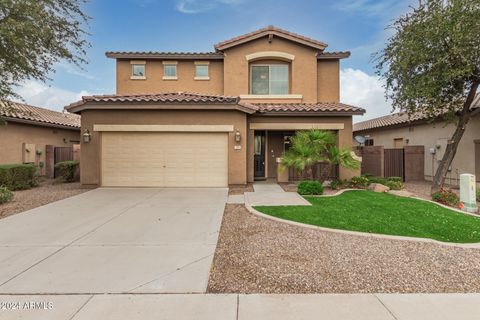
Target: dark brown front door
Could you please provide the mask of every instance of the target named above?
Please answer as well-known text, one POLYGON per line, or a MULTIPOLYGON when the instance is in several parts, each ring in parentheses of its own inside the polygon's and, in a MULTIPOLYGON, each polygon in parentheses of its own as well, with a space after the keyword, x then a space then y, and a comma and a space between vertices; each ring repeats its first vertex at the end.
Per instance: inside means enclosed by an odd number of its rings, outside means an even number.
POLYGON ((254 177, 257 178, 265 178, 265 131, 255 131, 254 138, 254 177))

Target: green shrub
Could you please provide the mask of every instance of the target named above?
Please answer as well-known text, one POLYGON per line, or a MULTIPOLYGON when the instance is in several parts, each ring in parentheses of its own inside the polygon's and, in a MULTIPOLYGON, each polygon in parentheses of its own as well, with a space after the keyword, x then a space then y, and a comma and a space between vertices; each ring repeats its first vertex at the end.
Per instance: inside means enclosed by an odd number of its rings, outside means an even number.
POLYGON ((336 190, 341 189, 347 187, 349 183, 348 182, 346 179, 334 179, 330 182, 329 186, 331 189, 336 190))
POLYGON ((79 168, 79 162, 77 161, 64 161, 56 164, 55 163, 55 168, 57 171, 61 180, 65 182, 72 182, 76 181, 77 177, 77 172, 79 168))
POLYGON ((401 181, 397 181, 387 180, 384 185, 388 187, 392 190, 402 190, 403 188, 403 182, 401 181))
POLYGON ((0 204, 2 204, 11 201, 11 200, 13 197, 13 193, 7 188, 2 186, 1 188, 0 186, 0 204))
POLYGON ((360 188, 367 187, 369 183, 369 179, 367 177, 363 176, 353 176, 351 180, 351 186, 353 187, 360 188))
POLYGON ((458 195, 451 190, 442 188, 440 191, 435 192, 432 196, 432 200, 443 204, 446 205, 457 207, 460 203, 458 195))
POLYGON ((318 181, 304 180, 306 181, 301 181, 298 185, 297 189, 299 194, 304 195, 319 195, 323 194, 323 188, 322 184, 318 181))
POLYGON ((393 177, 388 177, 387 180, 390 181, 399 182, 403 182, 403 178, 399 177, 391 176, 393 177))
POLYGON ((369 183, 378 183, 383 185, 387 185, 386 184, 388 180, 386 178, 373 176, 368 178, 369 179, 369 183))
POLYGON ((9 164, 5 165, 0 165, 0 185, 5 187, 11 190, 19 190, 28 189, 37 185, 37 167, 33 164, 9 164))

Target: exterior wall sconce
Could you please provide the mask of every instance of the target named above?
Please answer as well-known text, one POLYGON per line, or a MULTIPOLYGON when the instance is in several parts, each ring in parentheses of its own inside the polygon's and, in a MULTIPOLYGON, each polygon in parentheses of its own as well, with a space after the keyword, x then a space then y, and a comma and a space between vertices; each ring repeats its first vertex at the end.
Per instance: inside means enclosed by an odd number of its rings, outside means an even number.
POLYGON ((91 140, 91 135, 88 129, 86 129, 83 134, 82 136, 83 138, 83 142, 85 143, 89 143, 91 140))
POLYGON ((241 141, 241 133, 237 130, 235 133, 235 141, 238 143, 242 142, 241 141))

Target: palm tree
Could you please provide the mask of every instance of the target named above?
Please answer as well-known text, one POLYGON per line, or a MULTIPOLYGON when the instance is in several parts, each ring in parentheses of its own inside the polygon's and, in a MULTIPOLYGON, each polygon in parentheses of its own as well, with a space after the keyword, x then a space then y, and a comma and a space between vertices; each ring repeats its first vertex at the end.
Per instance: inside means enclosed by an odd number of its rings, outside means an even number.
POLYGON ((304 178, 313 179, 315 175, 316 164, 320 162, 328 163, 319 174, 322 181, 326 179, 331 166, 338 165, 351 169, 358 169, 361 163, 353 157, 349 149, 336 147, 336 135, 329 131, 312 129, 307 131, 298 131, 291 139, 291 147, 283 156, 281 164, 282 167, 294 168, 298 172, 304 172, 304 178))

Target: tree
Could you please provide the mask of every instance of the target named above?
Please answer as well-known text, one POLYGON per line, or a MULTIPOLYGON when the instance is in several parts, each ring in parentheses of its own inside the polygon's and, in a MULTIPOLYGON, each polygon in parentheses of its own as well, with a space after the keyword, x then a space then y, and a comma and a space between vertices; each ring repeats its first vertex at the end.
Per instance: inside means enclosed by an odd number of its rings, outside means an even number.
POLYGON ((55 71, 54 64, 62 60, 79 66, 86 62, 86 48, 90 46, 86 39, 87 33, 84 29, 88 23, 89 17, 82 11, 81 6, 87 1, 83 0, 0 0, 0 99, 19 96, 14 92, 14 87, 26 80, 32 79, 44 82, 49 79, 48 74, 55 71))
POLYGON ((392 101, 393 109, 405 111, 409 114, 420 113, 431 119, 443 118, 443 120, 455 123, 456 128, 448 144, 434 176, 431 191, 437 191, 443 186, 448 169, 456 153, 459 142, 471 117, 477 112, 471 108, 480 83, 480 0, 430 0, 419 2, 418 6, 396 20, 391 26, 395 34, 389 38, 384 49, 376 54, 377 63, 376 68, 378 74, 386 80, 386 97, 392 101))
POLYGON ((304 172, 305 177, 313 179, 315 175, 315 165, 320 162, 326 163, 330 166, 325 166, 323 170, 320 174, 322 180, 326 179, 330 168, 334 165, 339 165, 346 168, 355 169, 359 168, 360 162, 354 159, 349 149, 341 149, 336 146, 336 136, 332 132, 312 129, 308 131, 298 131, 291 139, 291 146, 289 150, 284 153, 281 164, 284 167, 288 167, 293 168, 300 172, 304 172))

